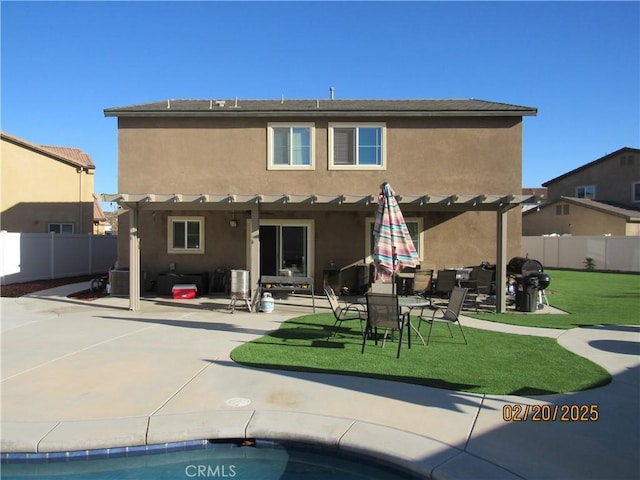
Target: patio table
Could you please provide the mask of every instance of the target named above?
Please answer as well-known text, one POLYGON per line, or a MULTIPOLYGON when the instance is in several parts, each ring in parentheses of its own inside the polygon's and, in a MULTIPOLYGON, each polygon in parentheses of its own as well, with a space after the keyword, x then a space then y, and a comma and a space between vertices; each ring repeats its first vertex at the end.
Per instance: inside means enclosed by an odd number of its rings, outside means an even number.
MULTIPOLYGON (((431 305, 431 302, 427 299, 417 296, 398 296, 398 304, 401 309, 404 308, 409 310, 409 322, 410 328, 414 330, 421 341, 425 346, 426 344, 418 329, 411 323, 411 311, 417 308, 422 309, 431 305)), ((360 297, 355 301, 362 304, 366 306, 366 297, 360 297)))

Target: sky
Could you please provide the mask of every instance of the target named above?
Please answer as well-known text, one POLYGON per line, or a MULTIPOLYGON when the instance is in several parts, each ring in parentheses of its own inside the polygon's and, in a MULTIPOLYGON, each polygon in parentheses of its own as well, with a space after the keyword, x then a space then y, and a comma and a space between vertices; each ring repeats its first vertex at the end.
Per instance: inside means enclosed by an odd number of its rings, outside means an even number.
POLYGON ((169 99, 327 99, 333 86, 336 99, 430 99, 473 98, 538 108, 538 115, 523 118, 523 187, 535 187, 562 174, 623 147, 640 147, 640 1, 577 2, 463 1, 412 2, 230 2, 0 1, 0 129, 36 144, 77 147, 89 154, 96 165, 95 193, 117 193, 117 119, 104 117, 104 109, 169 99))

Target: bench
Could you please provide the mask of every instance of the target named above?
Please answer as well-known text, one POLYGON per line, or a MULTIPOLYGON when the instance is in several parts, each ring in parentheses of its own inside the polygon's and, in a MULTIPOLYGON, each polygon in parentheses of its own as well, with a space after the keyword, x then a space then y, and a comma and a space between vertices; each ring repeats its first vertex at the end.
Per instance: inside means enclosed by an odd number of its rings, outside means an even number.
POLYGON ((265 275, 260 277, 259 285, 253 300, 253 309, 257 311, 263 292, 287 292, 294 293, 301 290, 311 293, 313 310, 315 314, 315 302, 313 278, 309 277, 283 276, 277 276, 265 275))

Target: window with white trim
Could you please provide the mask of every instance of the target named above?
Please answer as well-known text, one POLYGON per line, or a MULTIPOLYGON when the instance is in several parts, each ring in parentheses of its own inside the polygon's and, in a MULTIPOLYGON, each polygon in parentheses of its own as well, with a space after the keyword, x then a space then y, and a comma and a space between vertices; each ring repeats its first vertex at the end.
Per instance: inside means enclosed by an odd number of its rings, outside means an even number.
POLYGON ((71 223, 48 223, 48 233, 65 234, 74 234, 74 225, 71 223))
POLYGON ((168 216, 168 253, 175 253, 200 254, 204 253, 204 217, 190 217, 168 216))
MULTIPOLYGON (((418 254, 419 259, 422 261, 424 230, 422 217, 405 217, 405 223, 418 254)), ((373 253, 375 241, 373 233, 375 222, 375 218, 371 217, 367 217, 365 223, 365 259, 367 263, 373 262, 373 253)))
POLYGON ((329 124, 329 169, 352 169, 381 170, 386 168, 386 125, 379 123, 374 124, 329 124))
POLYGON ((589 185, 585 186, 580 186, 576 187, 576 197, 579 198, 591 199, 595 199, 595 192, 596 188, 595 185, 589 185))
POLYGON ((315 129, 313 123, 296 124, 270 123, 268 126, 268 168, 273 170, 282 169, 294 170, 297 169, 314 169, 314 143, 315 129))

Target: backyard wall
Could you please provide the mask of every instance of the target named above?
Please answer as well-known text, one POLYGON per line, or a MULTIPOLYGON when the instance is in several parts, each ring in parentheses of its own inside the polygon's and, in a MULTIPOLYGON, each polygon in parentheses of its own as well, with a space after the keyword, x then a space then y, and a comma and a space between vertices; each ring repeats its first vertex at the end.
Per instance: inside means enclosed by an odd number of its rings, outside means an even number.
POLYGON ((64 235, 42 233, 18 233, 2 231, 0 235, 0 283, 4 285, 29 281, 60 278, 98 273, 105 273, 115 264, 117 257, 117 236, 97 236, 86 234, 64 235))
POLYGON ((585 258, 592 258, 596 270, 608 270, 630 272, 640 272, 640 237, 618 236, 549 236, 523 237, 521 255, 541 262, 543 267, 558 268, 585 269, 585 258))

